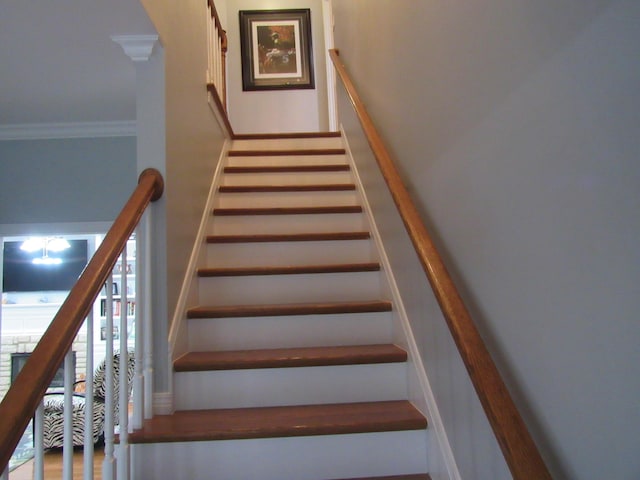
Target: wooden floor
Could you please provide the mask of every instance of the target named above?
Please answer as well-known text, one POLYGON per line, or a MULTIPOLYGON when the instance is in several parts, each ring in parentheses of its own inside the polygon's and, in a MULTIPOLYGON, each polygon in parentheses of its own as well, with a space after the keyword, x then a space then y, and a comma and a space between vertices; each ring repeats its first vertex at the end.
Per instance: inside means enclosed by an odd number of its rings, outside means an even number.
MULTIPOLYGON (((62 480, 62 450, 50 450, 45 453, 44 470, 44 477, 48 480, 62 480)), ((33 475, 34 461, 30 460, 14 470, 9 475, 9 480, 33 480, 33 475)), ((80 449, 74 452, 73 471, 73 480, 83 480, 83 451, 80 449)), ((102 464, 104 457, 103 447, 96 447, 94 455, 94 478, 97 479, 101 478, 102 464)))

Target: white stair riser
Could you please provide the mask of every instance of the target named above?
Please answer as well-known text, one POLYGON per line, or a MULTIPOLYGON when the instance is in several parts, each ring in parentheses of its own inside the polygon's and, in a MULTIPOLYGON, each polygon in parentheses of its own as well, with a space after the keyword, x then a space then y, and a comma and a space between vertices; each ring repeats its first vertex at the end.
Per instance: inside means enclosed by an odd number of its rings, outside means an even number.
POLYGON ((305 315, 203 319, 189 319, 189 351, 259 349, 296 347, 358 345, 391 343, 393 336, 393 324, 390 312, 373 312, 369 313, 349 314, 305 315))
POLYGON ((236 193, 222 193, 216 196, 215 208, 222 208, 285 207, 335 206, 354 205, 359 205, 358 197, 355 191, 324 192, 320 191, 316 192, 258 192, 236 193))
POLYGON ((341 301, 373 300, 381 298, 382 292, 380 281, 380 272, 370 272, 282 275, 270 275, 227 277, 211 277, 199 279, 199 301, 201 305, 244 305, 341 301))
POLYGON ((342 403, 372 401, 401 400, 407 398, 406 363, 401 363, 388 364, 332 366, 192 372, 179 372, 174 375, 175 387, 175 409, 180 410, 192 410, 214 408, 244 408, 270 406, 342 403))
POLYGON ((309 480, 365 477, 427 472, 426 457, 426 431, 407 431, 342 435, 298 437, 207 442, 161 443, 133 445, 133 458, 144 458, 145 462, 135 462, 133 477, 138 480, 163 480, 211 478, 217 480, 309 480))
POLYGON ((210 227, 209 234, 267 234, 300 233, 345 232, 350 232, 356 230, 367 230, 366 220, 362 214, 356 213, 340 214, 311 214, 289 215, 268 215, 256 216, 252 215, 232 216, 215 216, 213 223, 210 227))
POLYGON ((234 156, 228 157, 226 166, 286 166, 313 165, 328 165, 347 164, 346 156, 341 154, 336 154, 332 155, 275 155, 253 156, 234 156))
POLYGON ((302 149, 324 149, 343 148, 342 137, 322 137, 320 138, 295 138, 273 139, 233 140, 231 150, 261 150, 272 149, 279 150, 302 149))
POLYGON ((221 184, 233 186, 238 185, 300 185, 323 184, 352 183, 353 181, 350 171, 339 171, 337 172, 295 172, 251 173, 228 173, 223 176, 221 184))
POLYGON ((364 240, 308 241, 284 242, 215 243, 207 245, 207 267, 246 266, 273 266, 296 265, 354 263, 369 262, 375 260, 372 241, 368 239, 364 240))

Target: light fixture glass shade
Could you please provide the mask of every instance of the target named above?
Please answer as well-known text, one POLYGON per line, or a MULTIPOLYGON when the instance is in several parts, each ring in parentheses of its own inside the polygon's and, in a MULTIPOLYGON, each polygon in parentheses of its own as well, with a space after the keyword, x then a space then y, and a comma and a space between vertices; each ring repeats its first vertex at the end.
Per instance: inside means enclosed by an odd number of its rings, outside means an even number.
POLYGON ((47 240, 47 250, 54 252, 59 252, 68 249, 71 245, 66 239, 59 237, 56 238, 52 238, 47 240))
POLYGON ((62 264, 62 259, 58 258, 50 257, 46 256, 48 257, 42 257, 34 258, 32 261, 33 264, 40 265, 58 265, 62 264))
POLYGON ((41 250, 45 247, 45 239, 41 237, 30 237, 21 244, 20 249, 27 252, 33 252, 41 250))

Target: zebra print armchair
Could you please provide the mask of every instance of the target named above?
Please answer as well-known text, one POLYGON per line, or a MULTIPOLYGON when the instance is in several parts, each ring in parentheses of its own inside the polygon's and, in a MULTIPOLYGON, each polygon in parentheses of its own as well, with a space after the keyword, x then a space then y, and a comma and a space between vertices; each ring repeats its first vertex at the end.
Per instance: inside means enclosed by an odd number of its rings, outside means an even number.
MULTIPOLYGON (((63 420, 64 394, 59 392, 45 393, 44 402, 44 418, 43 425, 44 449, 63 447, 63 420)), ((104 434, 106 378, 105 379, 106 362, 103 360, 94 373, 93 383, 94 389, 93 393, 94 403, 92 436, 94 444, 103 438, 104 434)), ((73 393, 73 446, 82 446, 84 442, 85 418, 85 395, 81 393, 73 393)), ((113 357, 114 365, 114 395, 115 403, 114 422, 117 426, 119 420, 119 407, 118 403, 119 393, 119 369, 120 353, 115 353, 113 357)), ((127 380, 128 390, 127 397, 130 398, 132 389, 135 361, 133 352, 129 350, 129 357, 127 367, 127 380)))

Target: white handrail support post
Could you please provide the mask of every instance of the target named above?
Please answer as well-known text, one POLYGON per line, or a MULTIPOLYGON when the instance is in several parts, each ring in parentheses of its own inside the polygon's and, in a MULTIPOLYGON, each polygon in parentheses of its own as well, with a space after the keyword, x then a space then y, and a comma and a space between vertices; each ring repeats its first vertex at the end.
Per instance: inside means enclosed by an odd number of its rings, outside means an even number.
POLYGON ((73 480, 73 419, 74 415, 73 396, 73 385, 75 381, 73 358, 73 352, 70 348, 66 354, 64 361, 64 384, 63 435, 63 480, 73 480))
POLYGON ((84 414, 85 418, 84 427, 83 469, 85 479, 92 479, 94 471, 94 452, 93 429, 94 396, 93 381, 94 359, 93 360, 94 350, 93 345, 94 321, 93 310, 91 310, 86 321, 86 334, 87 338, 85 372, 85 409, 84 414))
POLYGON ((144 377, 144 419, 149 419, 153 417, 153 339, 151 334, 152 330, 151 281, 151 243, 153 223, 153 206, 144 213, 142 220, 143 226, 139 229, 143 234, 140 242, 143 247, 141 252, 138 252, 138 258, 142 261, 140 269, 142 274, 141 283, 141 290, 143 294, 140 302, 143 306, 140 317, 142 326, 143 333, 144 377))
MULTIPOLYGON (((115 466, 116 460, 114 454, 114 415, 113 382, 114 378, 113 359, 113 296, 111 288, 106 288, 106 303, 105 338, 106 342, 105 361, 105 384, 108 386, 105 389, 105 418, 104 429, 105 455, 102 467, 102 476, 103 480, 115 480, 115 466)), ((107 282, 107 286, 113 285, 113 275, 110 275, 107 282)))
POLYGON ((119 421, 118 425, 119 437, 117 457, 118 479, 123 480, 128 479, 129 459, 128 432, 128 395, 129 391, 128 384, 128 327, 129 305, 127 290, 127 273, 130 271, 127 256, 128 250, 125 243, 121 258, 121 296, 120 321, 119 332, 120 336, 119 375, 119 398, 113 400, 118 402, 119 421))
MULTIPOLYGON (((136 263, 135 272, 136 276, 135 293, 136 305, 134 321, 135 341, 135 368, 133 382, 133 412, 131 422, 132 429, 138 429, 142 428, 143 421, 144 391, 144 375, 142 363, 144 348, 144 339, 146 332, 143 327, 141 319, 144 315, 144 302, 141 301, 143 293, 141 286, 141 282, 143 281, 139 258, 141 252, 144 250, 140 236, 143 235, 144 229, 139 225, 136 231, 136 263)), ((145 222, 147 215, 146 212, 140 222, 145 222)))
POLYGON ((44 480, 44 405, 44 401, 42 400, 35 412, 34 425, 34 467, 33 476, 34 480, 44 480))

